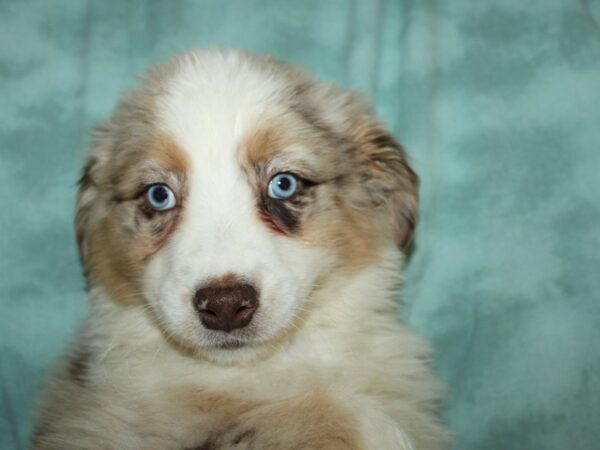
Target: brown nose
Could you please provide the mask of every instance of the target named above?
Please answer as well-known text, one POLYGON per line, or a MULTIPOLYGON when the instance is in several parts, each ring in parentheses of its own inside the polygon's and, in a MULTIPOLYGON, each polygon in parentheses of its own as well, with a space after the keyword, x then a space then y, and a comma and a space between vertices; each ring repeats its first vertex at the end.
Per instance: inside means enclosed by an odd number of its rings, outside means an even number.
POLYGON ((230 286, 211 285, 197 290, 194 300, 195 306, 200 316, 202 322, 208 329, 219 330, 229 332, 234 329, 246 327, 249 324, 258 306, 258 302, 256 289, 251 284, 235 284, 230 286))

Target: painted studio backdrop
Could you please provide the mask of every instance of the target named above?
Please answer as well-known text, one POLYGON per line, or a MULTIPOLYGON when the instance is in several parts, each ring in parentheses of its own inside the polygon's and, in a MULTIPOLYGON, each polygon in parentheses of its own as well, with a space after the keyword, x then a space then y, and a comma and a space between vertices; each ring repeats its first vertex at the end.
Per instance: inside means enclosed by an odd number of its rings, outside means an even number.
POLYGON ((588 0, 419 1, 403 0, 323 0, 32 1, 0 0, 0 449, 27 449, 32 426, 32 415, 43 377, 77 332, 87 308, 72 224, 75 190, 90 126, 107 118, 117 98, 148 65, 183 50, 198 47, 239 47, 273 54, 311 69, 319 78, 367 93, 406 149, 422 181, 421 219, 400 298, 403 318, 435 347, 434 371, 449 387, 443 415, 455 437, 456 450, 597 449, 600 441, 600 55, 600 1, 588 0))

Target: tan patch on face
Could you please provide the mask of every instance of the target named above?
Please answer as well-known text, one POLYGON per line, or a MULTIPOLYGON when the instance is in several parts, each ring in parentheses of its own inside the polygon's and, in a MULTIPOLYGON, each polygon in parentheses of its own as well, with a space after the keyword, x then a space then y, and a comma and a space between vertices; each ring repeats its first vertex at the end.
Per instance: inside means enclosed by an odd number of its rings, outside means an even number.
POLYGON ((83 261, 91 281, 102 285, 115 300, 126 303, 141 301, 139 280, 150 257, 159 250, 178 225, 187 190, 185 178, 190 166, 187 154, 168 136, 158 135, 144 140, 131 148, 112 148, 113 156, 100 161, 92 159, 80 186, 76 224, 83 261), (165 183, 174 191, 178 204, 171 210, 160 212, 154 211, 146 200, 144 186, 156 183, 165 183))
POLYGON ((169 171, 175 173, 187 173, 190 166, 190 160, 188 155, 177 143, 173 138, 167 135, 162 134, 154 137, 147 148, 147 158, 152 159, 158 162, 160 166, 169 171))
POLYGON ((148 249, 153 244, 151 238, 144 236, 144 238, 129 236, 121 230, 121 226, 118 216, 113 216, 90 233, 89 244, 90 253, 86 264, 91 282, 101 284, 112 298, 122 303, 134 303, 141 300, 141 290, 139 286, 139 279, 142 270, 145 266, 148 249))
POLYGON ((191 163, 188 155, 171 136, 160 134, 143 139, 131 148, 124 149, 115 156, 110 175, 112 181, 116 186, 118 194, 125 197, 138 193, 141 183, 149 184, 159 182, 163 182, 176 189, 177 176, 183 177, 189 170, 191 163))
POLYGON ((269 127, 270 128, 259 129, 250 133, 242 142, 241 146, 245 151, 245 161, 251 166, 258 167, 263 166, 275 157, 285 144, 284 136, 277 128, 269 127))
POLYGON ((383 241, 379 224, 367 212, 353 209, 348 204, 341 204, 335 209, 325 209, 315 214, 314 218, 306 221, 303 236, 304 241, 307 245, 328 248, 337 255, 342 267, 350 272, 357 270, 376 260, 383 241))

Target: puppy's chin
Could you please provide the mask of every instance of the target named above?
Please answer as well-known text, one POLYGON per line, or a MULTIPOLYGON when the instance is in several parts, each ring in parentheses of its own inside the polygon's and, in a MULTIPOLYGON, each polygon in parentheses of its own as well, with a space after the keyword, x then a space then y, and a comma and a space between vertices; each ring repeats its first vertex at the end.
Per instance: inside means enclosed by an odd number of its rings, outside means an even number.
POLYGON ((274 352, 274 347, 266 343, 237 343, 232 341, 231 343, 225 343, 217 346, 209 347, 202 347, 198 348, 196 355, 201 358, 215 365, 228 366, 246 364, 252 363, 266 358, 274 352))
POLYGON ((247 338, 241 339, 231 336, 224 336, 219 339, 213 339, 208 345, 205 341, 195 343, 191 348, 188 340, 188 349, 192 353, 189 355, 195 358, 202 359, 216 365, 228 366, 254 363, 268 358, 277 351, 277 350, 286 339, 282 338, 288 334, 283 330, 271 338, 247 338))

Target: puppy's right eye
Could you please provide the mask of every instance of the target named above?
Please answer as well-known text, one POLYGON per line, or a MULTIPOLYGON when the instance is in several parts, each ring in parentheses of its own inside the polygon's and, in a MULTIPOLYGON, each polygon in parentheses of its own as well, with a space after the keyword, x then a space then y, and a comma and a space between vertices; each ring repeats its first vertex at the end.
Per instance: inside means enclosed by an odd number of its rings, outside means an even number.
POLYGON ((149 205, 154 209, 158 211, 164 211, 173 208, 176 204, 176 200, 174 192, 165 184, 159 183, 150 186, 147 191, 146 195, 149 205))

